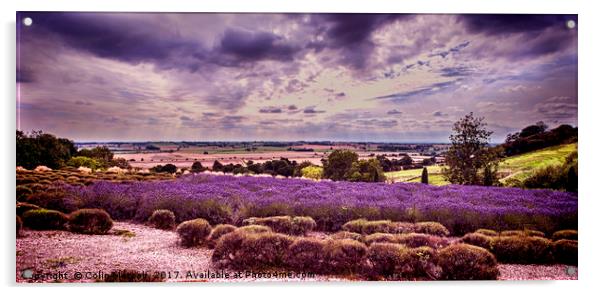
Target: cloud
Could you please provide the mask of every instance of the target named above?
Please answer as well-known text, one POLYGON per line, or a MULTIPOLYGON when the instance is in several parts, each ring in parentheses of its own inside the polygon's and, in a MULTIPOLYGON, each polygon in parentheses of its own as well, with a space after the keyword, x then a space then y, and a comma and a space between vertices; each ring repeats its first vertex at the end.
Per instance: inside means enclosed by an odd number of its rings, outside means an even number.
POLYGON ((395 115, 402 114, 402 112, 397 110, 398 109, 394 109, 386 112, 388 113, 386 114, 391 115, 395 115))
POLYGON ((281 108, 277 107, 264 107, 259 110, 259 113, 281 113, 283 112, 281 108))
POLYGON ((448 115, 448 114, 441 111, 436 111, 431 114, 435 117, 447 117, 448 115))
POLYGON ((292 46, 280 36, 268 32, 260 31, 255 32, 237 29, 227 29, 224 34, 217 51, 233 57, 240 62, 250 62, 268 59, 282 61, 290 61, 298 50, 292 46))
POLYGON ((577 21, 577 15, 571 15, 520 14, 466 14, 459 17, 470 31, 474 33, 483 33, 493 35, 532 32, 540 32, 551 27, 562 28, 566 28, 566 22, 569 20, 577 21))
POLYGON ((303 111, 304 114, 312 114, 325 113, 325 111, 321 110, 317 110, 316 111, 315 106, 308 106, 310 107, 306 107, 303 111))

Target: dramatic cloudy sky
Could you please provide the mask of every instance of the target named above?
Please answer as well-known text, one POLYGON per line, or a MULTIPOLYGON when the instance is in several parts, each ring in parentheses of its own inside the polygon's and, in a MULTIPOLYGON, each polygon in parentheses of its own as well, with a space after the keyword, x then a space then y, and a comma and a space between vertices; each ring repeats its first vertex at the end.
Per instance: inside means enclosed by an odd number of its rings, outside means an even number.
POLYGON ((498 142, 508 133, 540 120, 552 126, 564 123, 577 125, 577 15, 446 15, 244 14, 20 13, 17 17, 17 47, 18 127, 22 130, 42 130, 80 141, 99 140, 298 140, 417 141, 446 141, 454 121, 469 112, 485 117, 498 142), (20 20, 29 16, 34 24, 25 27, 20 20))

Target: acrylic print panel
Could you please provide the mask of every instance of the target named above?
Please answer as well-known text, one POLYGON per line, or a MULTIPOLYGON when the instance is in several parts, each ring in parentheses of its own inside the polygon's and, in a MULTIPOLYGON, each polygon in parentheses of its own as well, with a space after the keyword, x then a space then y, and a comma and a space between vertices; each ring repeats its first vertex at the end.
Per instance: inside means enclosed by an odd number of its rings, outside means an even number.
POLYGON ((577 280, 577 15, 384 14, 298 14, 18 12, 17 16, 16 247, 16 282, 164 282, 430 280, 577 280))

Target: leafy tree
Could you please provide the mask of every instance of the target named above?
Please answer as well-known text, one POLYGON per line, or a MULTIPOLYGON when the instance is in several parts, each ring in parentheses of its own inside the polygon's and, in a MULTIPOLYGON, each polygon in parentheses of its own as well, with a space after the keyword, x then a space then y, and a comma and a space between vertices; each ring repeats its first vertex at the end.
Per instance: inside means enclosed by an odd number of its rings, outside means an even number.
POLYGON ((177 168, 175 165, 171 164, 167 164, 163 166, 162 165, 158 165, 152 168, 151 167, 151 171, 158 173, 168 173, 173 174, 177 172, 177 168))
POLYGON ((219 171, 223 171, 224 166, 217 160, 215 160, 212 167, 212 171, 218 172, 219 171))
POLYGON ((450 137, 451 145, 446 155, 446 162, 449 168, 443 170, 445 178, 450 182, 456 184, 463 184, 474 185, 483 184, 482 170, 493 169, 498 160, 497 155, 488 148, 488 143, 493 132, 486 129, 486 124, 483 118, 474 117, 472 112, 456 122, 453 127, 453 133, 450 137))
POLYGON ((205 170, 201 162, 197 161, 196 161, 192 164, 191 168, 191 172, 193 173, 197 173, 201 172, 205 170))
POLYGON ((521 130, 520 134, 519 132, 519 137, 523 138, 542 133, 546 131, 548 127, 543 121, 540 121, 533 125, 528 126, 521 130))
POLYGON ((423 167, 421 178, 421 183, 426 184, 430 183, 428 181, 428 172, 426 167, 423 167))
POLYGON ((75 156, 77 157, 73 157, 68 161, 67 161, 66 165, 69 166, 78 168, 79 167, 87 167, 93 169, 97 169, 101 168, 101 164, 96 160, 88 157, 82 156, 75 156))
POLYGON ((404 166, 409 166, 413 164, 413 162, 412 158, 407 155, 404 155, 400 160, 401 165, 404 166))
POLYGON ((353 163, 351 169, 345 174, 345 179, 350 181, 373 182, 385 182, 386 178, 378 160, 373 158, 368 160, 360 160, 353 163))
POLYGON ((112 160, 113 160, 114 155, 107 146, 99 146, 91 149, 82 149, 76 153, 79 156, 83 156, 85 157, 97 159, 107 164, 112 160))
POLYGON ((322 177, 323 172, 323 168, 318 166, 309 166, 302 168, 301 171, 303 177, 313 179, 321 179, 322 177))
POLYGON ((34 131, 29 134, 16 130, 16 165, 24 167, 28 169, 32 169, 39 165, 43 165, 55 169, 62 167, 77 151, 74 144, 71 140, 63 138, 58 138, 51 134, 44 133, 41 131, 34 131))
POLYGON ((346 150, 336 150, 329 154, 328 158, 324 162, 324 178, 325 178, 337 181, 341 180, 345 180, 345 177, 351 169, 354 162, 358 162, 358 154, 352 151, 346 150))

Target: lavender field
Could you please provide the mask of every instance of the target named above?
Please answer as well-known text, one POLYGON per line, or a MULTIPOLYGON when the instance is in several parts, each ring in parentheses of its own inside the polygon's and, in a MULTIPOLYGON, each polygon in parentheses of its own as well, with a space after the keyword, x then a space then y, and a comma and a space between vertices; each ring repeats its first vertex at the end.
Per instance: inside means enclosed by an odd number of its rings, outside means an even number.
POLYGON ((376 219, 388 219, 396 221, 436 221, 442 223, 456 236, 482 228, 489 228, 497 230, 530 228, 550 233, 556 230, 577 227, 577 194, 557 191, 449 185, 441 187, 410 183, 384 184, 322 181, 318 182, 300 179, 281 179, 266 177, 240 177, 197 174, 166 181, 122 183, 108 182, 97 182, 88 186, 66 186, 65 203, 76 208, 103 208, 115 219, 145 222, 155 209, 168 209, 174 212, 179 222, 196 218, 206 218, 211 224, 226 223, 239 224, 244 218, 263 216, 290 215, 306 215, 314 218, 320 230, 336 231, 347 221, 359 218, 376 219))

